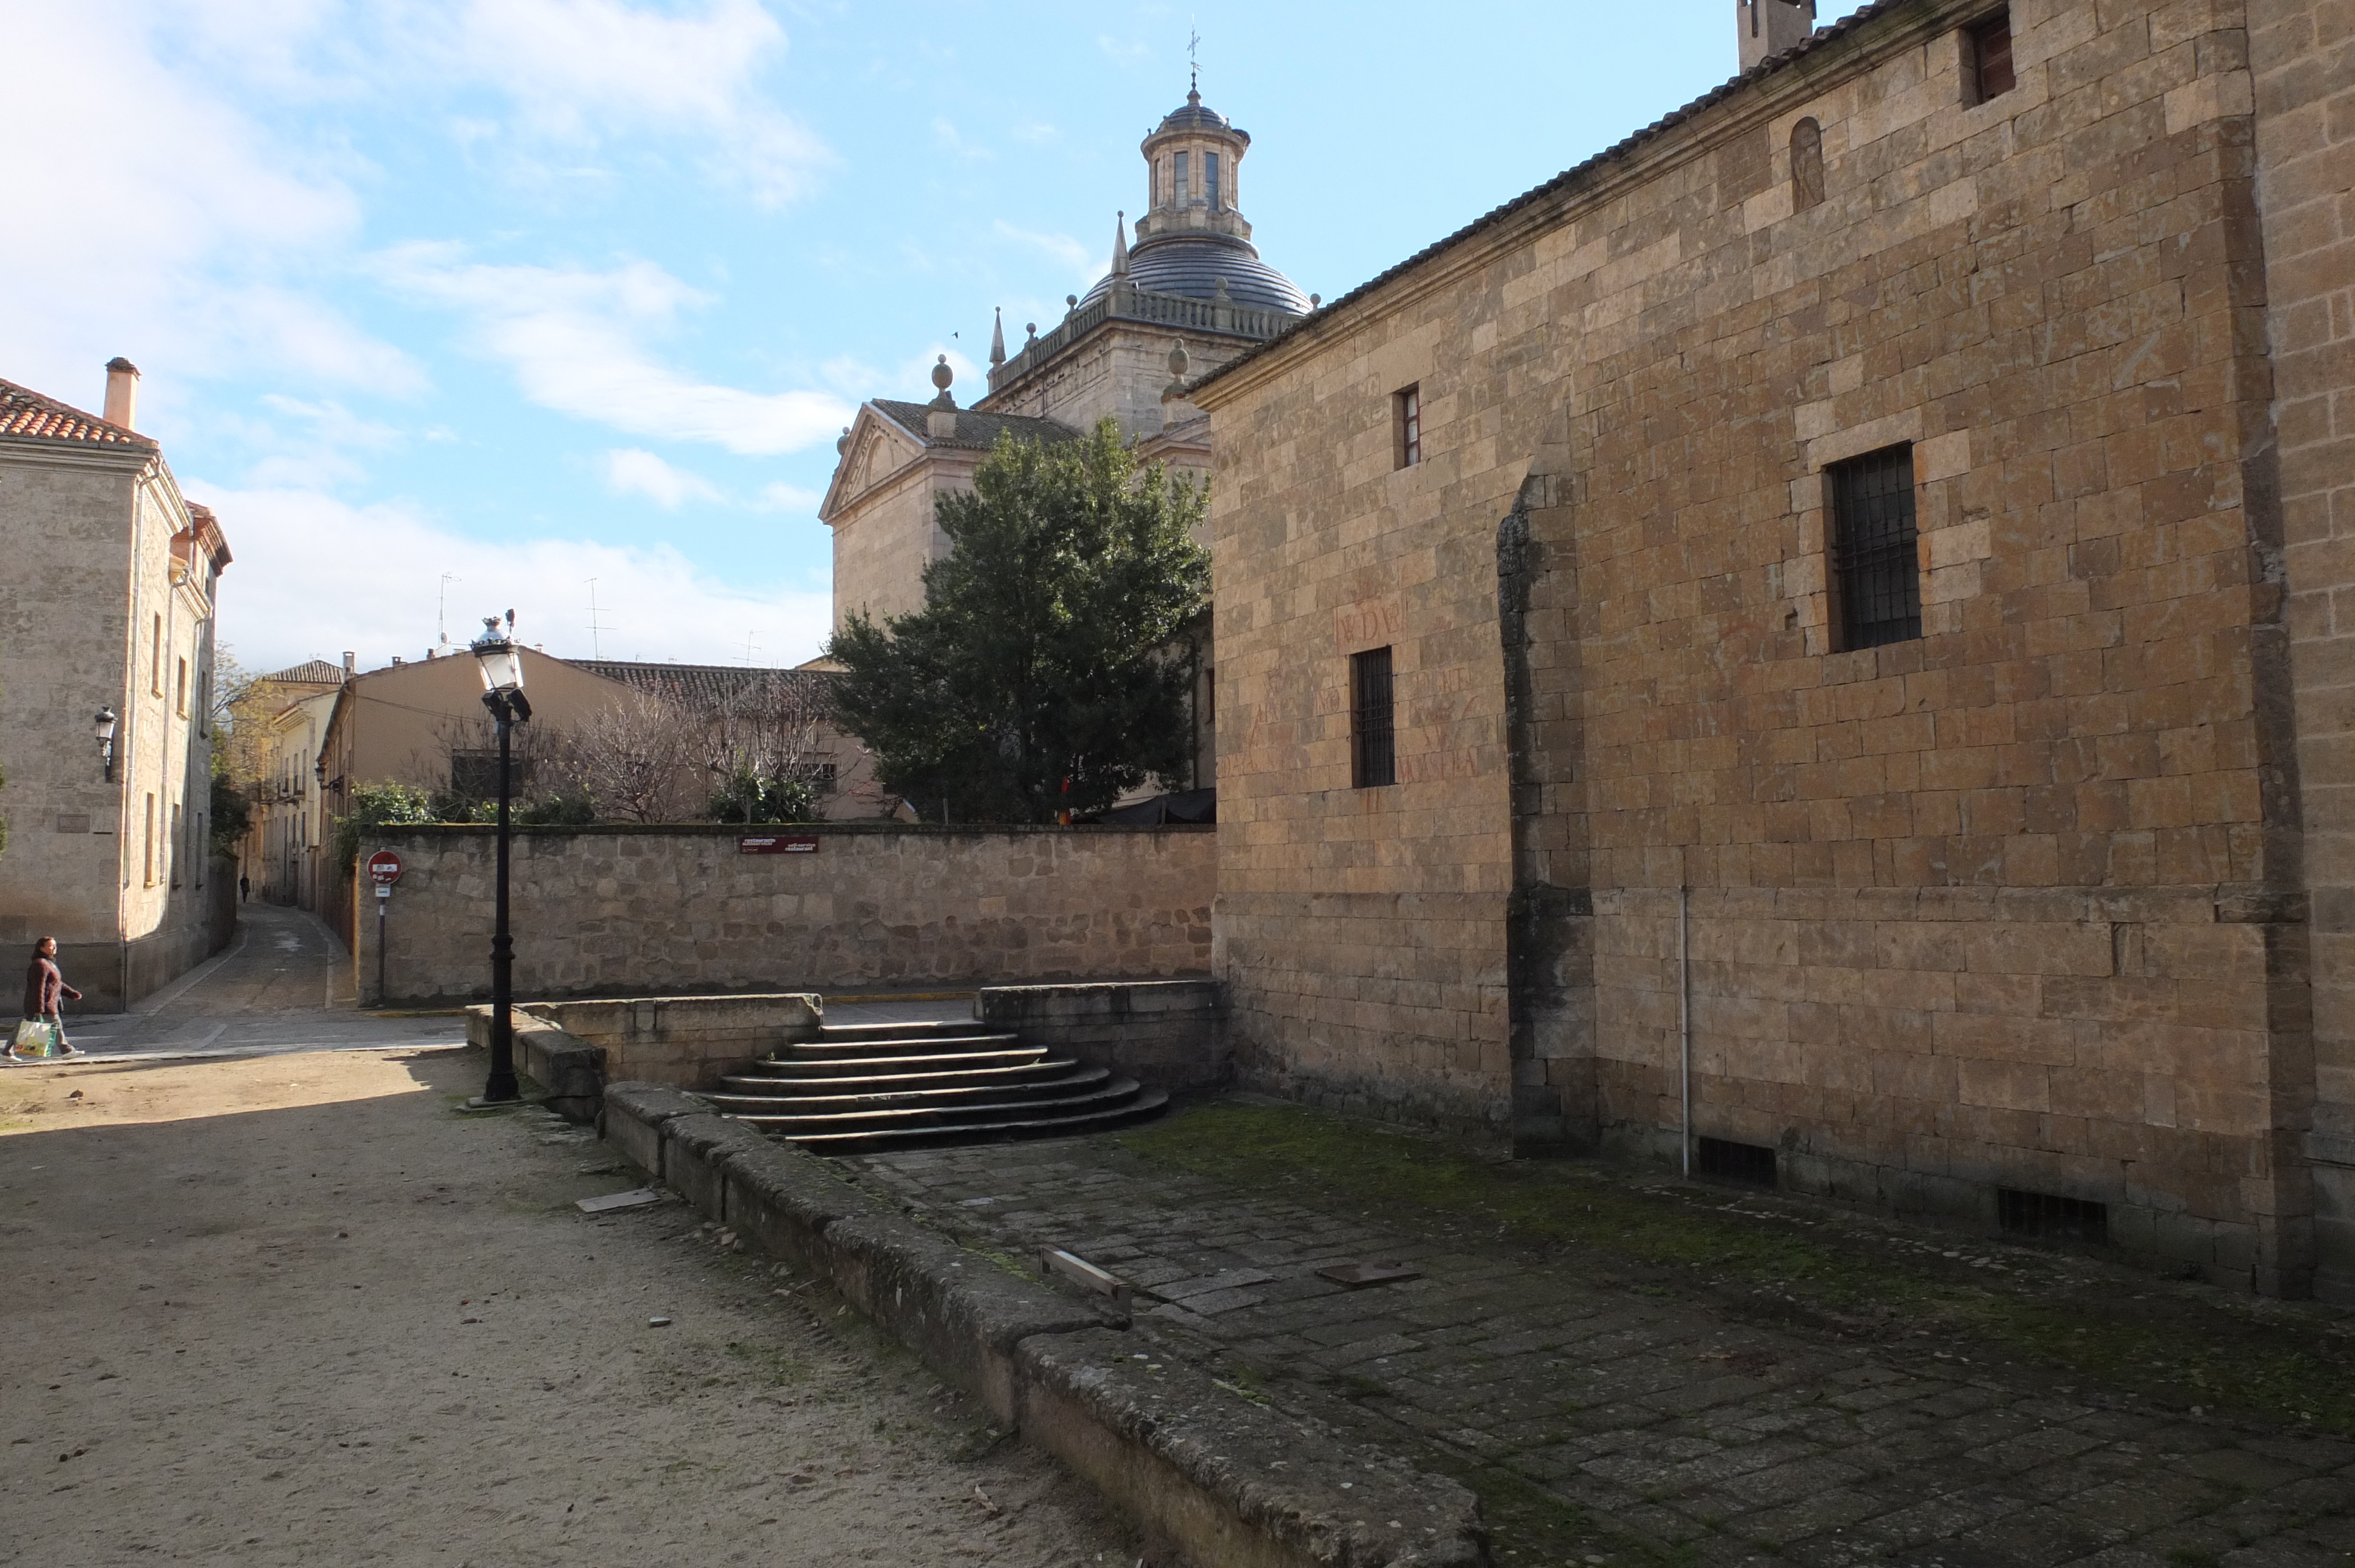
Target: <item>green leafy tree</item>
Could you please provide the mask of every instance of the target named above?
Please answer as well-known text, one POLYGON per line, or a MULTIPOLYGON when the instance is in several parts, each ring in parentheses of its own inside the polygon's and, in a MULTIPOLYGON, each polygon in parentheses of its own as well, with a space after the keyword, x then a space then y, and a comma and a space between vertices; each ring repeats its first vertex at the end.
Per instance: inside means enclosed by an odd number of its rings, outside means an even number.
POLYGON ((954 551, 924 570, 925 608, 879 625, 855 613, 829 642, 828 654, 846 670, 833 690, 835 718, 874 751, 879 780, 933 819, 943 806, 962 821, 1048 821, 1062 810, 1095 810, 1149 779, 1184 778, 1194 744, 1188 702, 1195 670, 1186 632, 1209 590, 1209 558, 1188 534, 1204 514, 1205 492, 1156 463, 1141 466, 1110 418, 1080 440, 1046 444, 1004 437, 976 469, 972 493, 940 495, 935 513, 954 551))
POLYGON ((209 791, 210 850, 215 856, 235 858, 251 824, 252 804, 248 788, 231 777, 229 760, 221 751, 213 752, 209 791))
POLYGON ((336 818, 336 854, 339 865, 348 872, 356 862, 360 838, 367 828, 389 824, 431 822, 451 820, 436 809, 434 800, 423 789, 394 782, 358 786, 353 790, 351 814, 336 818))
POLYGON ((707 813, 714 821, 745 823, 783 823, 811 821, 815 815, 816 789, 805 780, 763 777, 748 768, 740 768, 709 800, 707 813))

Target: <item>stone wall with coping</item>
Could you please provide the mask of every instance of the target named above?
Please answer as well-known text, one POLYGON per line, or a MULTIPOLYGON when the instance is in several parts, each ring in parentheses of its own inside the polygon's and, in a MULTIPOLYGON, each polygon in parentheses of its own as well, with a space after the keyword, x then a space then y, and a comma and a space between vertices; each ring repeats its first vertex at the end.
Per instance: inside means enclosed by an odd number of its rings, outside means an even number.
POLYGON ((1217 982, 1202 980, 984 988, 973 1002, 975 1020, 992 1028, 1017 1032, 1028 1042, 1058 1047, 1086 1064, 1104 1066, 1150 1086, 1172 1091, 1212 1089, 1225 1083, 1230 1068, 1220 1029, 1217 982))
MULTIPOLYGON (((516 994, 537 1000, 938 985, 1203 974, 1209 968, 1217 830, 1199 827, 948 828, 891 824, 822 824, 783 831, 816 839, 815 853, 740 853, 741 829, 703 826, 518 830, 511 863, 516 994)), ((495 831, 475 825, 383 828, 363 836, 359 858, 392 848, 407 867, 388 910, 385 986, 378 991, 377 920, 362 910, 354 968, 365 1006, 481 999, 488 988, 495 831)))

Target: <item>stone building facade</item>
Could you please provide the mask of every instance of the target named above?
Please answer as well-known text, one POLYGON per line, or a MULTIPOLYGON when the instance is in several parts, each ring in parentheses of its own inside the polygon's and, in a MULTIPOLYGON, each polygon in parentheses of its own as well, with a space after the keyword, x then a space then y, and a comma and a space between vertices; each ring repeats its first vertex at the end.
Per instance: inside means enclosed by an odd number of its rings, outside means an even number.
POLYGON ((344 680, 353 673, 353 654, 341 666, 315 659, 256 679, 251 694, 239 705, 240 722, 254 726, 252 812, 240 866, 254 895, 277 904, 318 908, 317 884, 333 828, 317 765, 326 724, 344 680))
POLYGON ((214 514, 184 496, 155 440, 134 429, 137 369, 120 358, 108 366, 102 418, 0 380, 0 530, 10 565, 0 579, 0 806, 9 830, 0 858, 0 943, 20 957, 39 936, 55 936, 67 978, 85 994, 82 1012, 119 1011, 190 968, 216 946, 208 885, 214 624, 219 580, 231 555, 214 514), (95 736, 101 707, 114 723, 111 762, 95 736))
POLYGON ((1212 420, 1221 814, 1218 959, 1240 1062, 1267 1087, 1512 1144, 1641 1151, 1887 1207, 2112 1241, 2266 1290, 2355 1298, 2355 1008, 2349 1004, 2344 685, 2332 609, 2354 512, 2350 49, 2344 9, 2314 0, 1882 1, 1761 61, 1732 82, 1391 270, 1191 388, 1212 420))

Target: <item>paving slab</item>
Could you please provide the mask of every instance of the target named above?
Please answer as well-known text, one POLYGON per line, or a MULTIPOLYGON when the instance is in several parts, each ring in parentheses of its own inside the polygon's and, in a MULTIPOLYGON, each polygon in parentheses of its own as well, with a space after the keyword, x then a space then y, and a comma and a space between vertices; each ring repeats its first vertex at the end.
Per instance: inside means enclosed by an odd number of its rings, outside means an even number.
MULTIPOLYGON (((1575 1255, 1547 1255, 1467 1226, 1441 1236, 1371 1214, 1322 1208, 1297 1187, 1270 1198, 1138 1156, 1116 1138, 846 1160, 845 1171, 930 1223, 1011 1255, 1114 1235, 1140 1251, 1109 1269, 1166 1301, 1137 1315, 1137 1331, 1164 1336, 1215 1367, 1240 1368, 1268 1392, 1428 1465, 1449 1455, 1496 1514, 1500 1472, 1538 1499, 1493 1525, 1497 1563, 1534 1563, 1575 1539, 1578 1562, 1716 1562, 1936 1563, 1950 1568, 2060 1568, 2063 1564, 2350 1562, 2336 1542, 2355 1529, 2348 1441, 2213 1415, 2190 1420, 2105 1384, 2026 1377, 1967 1347, 1934 1353, 1785 1314, 1771 1321, 1706 1293, 1678 1297, 1575 1255), (1316 1279, 1318 1267, 1367 1258, 1415 1261, 1424 1277, 1358 1291, 1316 1279), (2212 1549, 2183 1536, 2188 1519, 2238 1500, 2245 1510, 2212 1549)), ((1914 1240, 1910 1253, 2015 1279, 2039 1264, 1934 1234, 1914 1240)))

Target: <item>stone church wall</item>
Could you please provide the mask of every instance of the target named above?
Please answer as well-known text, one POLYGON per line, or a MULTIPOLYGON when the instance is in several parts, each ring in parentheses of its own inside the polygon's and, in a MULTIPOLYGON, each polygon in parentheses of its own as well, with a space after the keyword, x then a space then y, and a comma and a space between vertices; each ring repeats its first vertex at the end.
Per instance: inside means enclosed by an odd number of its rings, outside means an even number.
MULTIPOLYGON (((1204 973, 1209 965, 1216 830, 1202 827, 944 828, 892 824, 799 827, 777 831, 815 839, 814 853, 743 853, 737 827, 528 829, 516 834, 511 872, 516 995, 526 1000, 940 986, 959 988, 1054 980, 1167 978, 1204 973)), ((376 896, 363 885, 354 965, 365 1005, 403 1005, 487 996, 495 832, 473 825, 378 829, 360 844, 360 859, 391 847, 406 863, 387 915, 386 983, 378 989, 376 896)))
POLYGON ((1998 1186, 2108 1204, 2115 1238, 2266 1288, 2296 1288, 2310 1266, 2309 1179, 2299 1146, 2313 1090, 2282 616, 2266 443, 2264 302, 2244 30, 2237 4, 2011 5, 2019 86, 1982 105, 1966 102, 1960 26, 1986 9, 1925 0, 1885 14, 1513 209, 1197 394, 1213 417, 1222 821, 1219 958, 1242 1072, 1308 1097, 1508 1138, 1675 1151, 1680 1107, 1678 1000, 1690 984, 1695 1133, 1774 1149, 1785 1183, 1993 1223, 1998 1186), (1826 578, 1826 466, 1896 443, 1911 444, 1921 532, 1923 637, 1841 652, 1826 578), (1349 789, 1348 653, 1394 648, 1401 783, 1349 789), (1796 204, 1790 147, 1801 118, 1821 128, 1824 198, 1796 204), (1394 467, 1390 400, 1420 387, 1424 461, 1394 467), (1500 653, 1497 528, 1506 516, 1510 641, 1500 653), (1676 958, 1678 887, 1691 887, 1687 964, 1676 958))
POLYGON ((2251 0, 2247 9, 2265 266, 2264 281, 2296 705, 2306 876, 2311 892, 2317 1101, 2307 1152, 2315 1162, 2319 1289, 2338 1299, 2355 1299, 2355 782, 2350 775, 2355 751, 2355 196, 2349 188, 2355 164, 2355 8, 2321 0, 2251 0))

